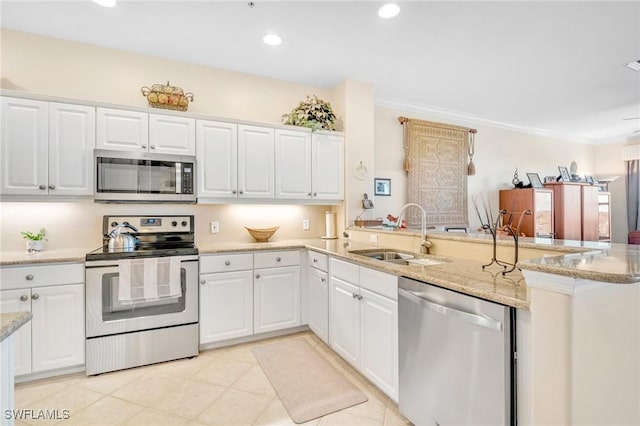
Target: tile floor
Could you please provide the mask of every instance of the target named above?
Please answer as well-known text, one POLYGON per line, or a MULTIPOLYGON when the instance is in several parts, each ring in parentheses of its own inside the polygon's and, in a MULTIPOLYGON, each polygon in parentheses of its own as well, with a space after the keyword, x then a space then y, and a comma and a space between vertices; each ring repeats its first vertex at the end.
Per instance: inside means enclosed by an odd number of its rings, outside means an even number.
POLYGON ((306 339, 340 371, 366 394, 369 401, 305 423, 312 426, 345 425, 411 425, 399 412, 396 404, 356 371, 309 331, 220 349, 204 351, 196 358, 180 360, 90 377, 78 374, 16 385, 15 404, 17 409, 69 410, 70 418, 63 420, 33 420, 15 421, 18 426, 51 424, 88 426, 98 425, 295 425, 250 351, 254 347, 280 340, 302 337, 306 339))

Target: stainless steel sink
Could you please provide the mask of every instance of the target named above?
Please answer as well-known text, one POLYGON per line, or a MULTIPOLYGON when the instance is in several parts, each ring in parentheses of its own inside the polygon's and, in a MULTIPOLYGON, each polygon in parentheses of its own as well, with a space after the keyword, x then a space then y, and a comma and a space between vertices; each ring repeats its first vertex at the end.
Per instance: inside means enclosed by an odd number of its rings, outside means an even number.
POLYGON ((417 265, 426 266, 435 265, 443 263, 442 261, 420 257, 412 253, 398 251, 393 249, 379 249, 375 250, 369 249, 367 250, 351 250, 349 253, 365 257, 376 260, 403 265, 417 265))

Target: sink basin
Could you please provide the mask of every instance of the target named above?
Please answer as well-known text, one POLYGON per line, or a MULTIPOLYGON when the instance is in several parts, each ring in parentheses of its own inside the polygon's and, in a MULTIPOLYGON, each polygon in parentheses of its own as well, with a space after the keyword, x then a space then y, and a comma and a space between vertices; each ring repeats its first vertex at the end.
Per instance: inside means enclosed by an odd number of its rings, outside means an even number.
POLYGON ((402 252, 392 249, 384 249, 374 250, 368 249, 370 250, 352 250, 350 253, 376 260, 402 265, 415 265, 428 266, 441 264, 445 262, 427 258, 417 257, 413 253, 402 252))

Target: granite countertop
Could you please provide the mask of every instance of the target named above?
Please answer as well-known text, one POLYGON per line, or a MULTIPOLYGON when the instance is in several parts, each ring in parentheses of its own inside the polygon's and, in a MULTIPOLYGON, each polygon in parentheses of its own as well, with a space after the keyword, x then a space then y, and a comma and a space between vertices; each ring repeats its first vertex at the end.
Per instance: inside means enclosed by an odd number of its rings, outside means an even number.
POLYGON ((95 249, 95 247, 91 248, 75 248, 52 250, 45 250, 41 252, 28 253, 27 251, 4 251, 0 252, 0 266, 5 266, 25 264, 57 263, 84 262, 86 253, 95 249))
POLYGON ((23 311, 22 312, 18 312, 0 313, 0 342, 3 341, 11 335, 16 331, 23 325, 30 321, 32 317, 32 313, 23 311))

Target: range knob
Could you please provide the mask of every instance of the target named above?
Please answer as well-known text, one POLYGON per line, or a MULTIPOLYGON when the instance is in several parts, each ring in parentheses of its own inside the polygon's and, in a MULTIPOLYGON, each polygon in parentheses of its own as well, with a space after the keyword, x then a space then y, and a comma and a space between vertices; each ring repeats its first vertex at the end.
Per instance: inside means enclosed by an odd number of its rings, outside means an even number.
POLYGON ((182 221, 181 225, 183 226, 187 226, 187 221, 182 221))
POLYGON ((118 225, 118 222, 114 221, 112 222, 111 223, 111 227, 114 227, 118 225))
POLYGON ((177 221, 172 221, 171 225, 175 227, 176 225, 177 227, 177 221))

